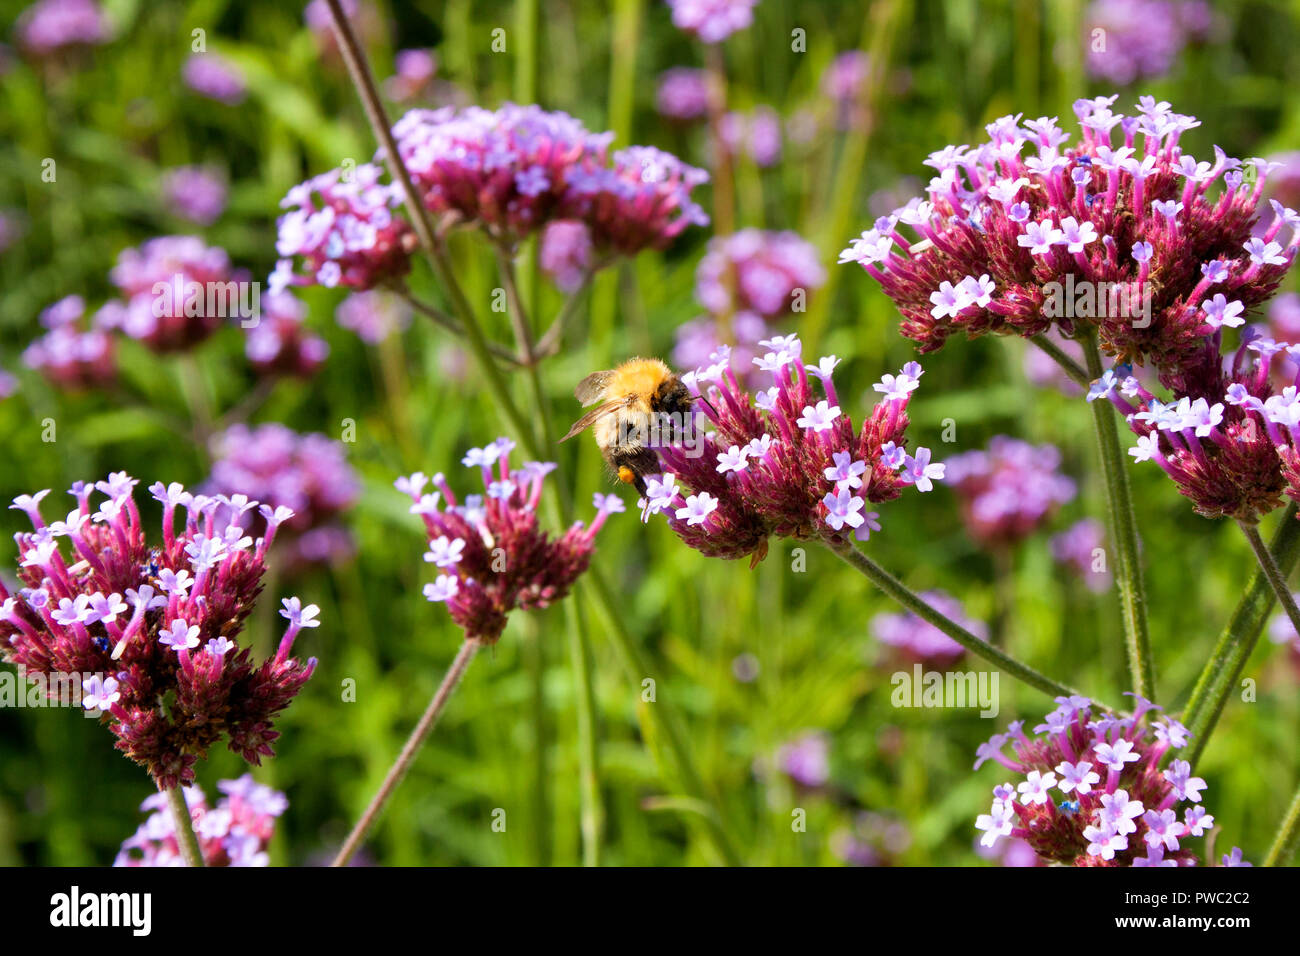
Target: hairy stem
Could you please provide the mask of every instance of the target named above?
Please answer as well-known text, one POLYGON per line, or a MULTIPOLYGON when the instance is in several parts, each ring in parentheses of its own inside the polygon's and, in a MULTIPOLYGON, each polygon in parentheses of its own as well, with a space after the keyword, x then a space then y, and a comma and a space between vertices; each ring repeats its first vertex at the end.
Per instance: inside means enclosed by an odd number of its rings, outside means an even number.
POLYGON ((1076 362, 1062 349, 1044 334, 1040 333, 1031 337, 1030 341, 1056 362, 1071 381, 1086 389, 1091 385, 1091 380, 1086 370, 1076 362))
MULTIPOLYGON (((467 333, 462 325, 437 307, 418 299, 403 285, 397 285, 394 290, 413 310, 429 318, 436 324, 459 338, 464 338, 467 333)), ((512 351, 498 343, 488 341, 488 348, 493 356, 505 362, 516 365, 520 364, 518 358, 512 351)))
MULTIPOLYGON (((1189 746, 1182 754, 1194 766, 1202 754, 1217 723, 1228 698, 1232 693, 1274 607, 1276 593, 1262 568, 1256 573, 1220 637, 1215 649, 1202 671, 1183 711, 1182 720, 1192 734, 1189 746)), ((1292 501, 1283 512, 1281 521, 1268 548, 1272 559, 1284 581, 1300 559, 1300 521, 1296 520, 1300 506, 1292 501)))
POLYGON ((187 867, 203 867, 205 864, 193 826, 192 818, 185 798, 183 785, 179 784, 165 791, 173 823, 174 832, 181 856, 187 867))
POLYGON ((1256 524, 1238 520, 1238 525, 1241 529, 1253 551, 1259 564, 1260 568, 1296 632, 1300 635, 1300 610, 1297 606, 1295 599, 1287 584, 1285 575, 1281 571, 1276 561, 1261 537, 1256 524))
POLYGON ((480 646, 476 640, 466 639, 416 727, 408 739, 367 808, 353 828, 331 865, 335 867, 346 866, 359 848, 390 798, 407 773, 418 752, 437 722, 451 695, 480 646))
POLYGON ((1049 678, 972 633, 931 605, 848 541, 835 545, 827 544, 832 551, 866 577, 890 598, 940 630, 972 653, 995 665, 1014 677, 1052 696, 1068 696, 1078 694, 1076 690, 1049 678))
MULTIPOLYGON (((1091 403, 1099 451, 1105 478, 1112 534, 1119 553, 1117 578, 1130 679, 1134 693, 1148 699, 1154 698, 1154 682, 1149 643, 1145 588, 1140 563, 1137 527, 1127 474, 1125 454, 1120 446, 1115 413, 1109 402, 1097 401, 1091 403)), ((1083 344, 1089 377, 1094 380, 1103 374, 1102 362, 1094 330, 1083 344)))
POLYGON ((1297 849, 1300 845, 1300 788, 1296 793, 1282 822, 1273 843, 1266 856, 1263 865, 1269 867, 1287 865, 1294 857, 1297 849))

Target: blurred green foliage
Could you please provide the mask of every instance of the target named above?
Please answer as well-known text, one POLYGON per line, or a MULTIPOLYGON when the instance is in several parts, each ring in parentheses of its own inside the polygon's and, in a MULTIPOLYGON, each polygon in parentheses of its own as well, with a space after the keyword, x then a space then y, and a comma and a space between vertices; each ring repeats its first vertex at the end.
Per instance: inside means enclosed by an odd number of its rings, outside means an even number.
MULTIPOLYGON (((28 231, 0 257, 0 367, 20 375, 20 392, 0 404, 0 498, 125 469, 144 481, 202 481, 207 455, 161 431, 145 411, 98 394, 61 395, 19 364, 40 309, 64 295, 82 293, 93 308, 112 292, 107 275, 120 251, 155 235, 190 231, 160 200, 160 176, 170 166, 211 162, 229 173, 231 206, 202 236, 259 276, 273 267, 277 203, 290 185, 351 158, 369 159, 374 143, 344 71, 303 25, 300 3, 109 1, 115 39, 59 69, 18 60, 0 81, 0 209, 20 210, 28 231), (237 107, 202 98, 179 81, 194 27, 246 74, 250 96, 237 107), (57 182, 41 182, 43 158, 57 159, 57 182), (43 419, 56 419, 58 442, 41 442, 43 419)), ((975 864, 973 818, 984 810, 998 771, 970 772, 976 745, 1019 715, 1034 724, 1051 702, 1004 679, 1000 714, 894 709, 869 620, 888 603, 829 553, 812 548, 800 574, 784 541, 756 571, 686 551, 660 521, 644 526, 628 513, 602 532, 597 559, 615 585, 624 622, 655 663, 658 695, 685 713, 694 756, 752 864, 832 864, 832 835, 852 825, 854 805, 904 821, 912 836, 899 864, 975 864), (805 728, 829 733, 836 797, 803 793, 754 767, 805 728), (753 654, 758 678, 739 682, 732 663, 753 654), (807 833, 791 832, 791 808, 807 809, 807 833)), ((256 773, 290 795, 272 854, 277 863, 320 862, 364 807, 455 653, 460 632, 421 596, 423 535, 391 483, 399 473, 447 471, 456 487, 469 487, 459 457, 503 428, 476 379, 453 381, 444 369, 445 334, 424 322, 375 349, 333 322, 338 293, 309 289, 310 323, 333 347, 326 370, 313 382, 281 384, 256 417, 338 437, 345 418, 358 423, 349 454, 365 492, 347 518, 360 554, 350 565, 279 581, 250 627, 268 643, 273 598, 293 593, 321 605, 324 624, 299 646, 322 661, 313 681, 280 722, 279 755, 256 773), (346 679, 356 681, 356 703, 342 701, 346 679)), ((887 299, 859 269, 833 266, 836 251, 873 219, 868 197, 926 173, 923 157, 948 143, 976 142, 986 121, 1007 112, 1059 115, 1068 129, 1075 97, 1113 92, 1083 75, 1081 2, 904 2, 864 164, 837 176, 843 133, 786 145, 782 163, 765 171, 740 163, 738 224, 797 230, 821 244, 835 286, 817 305, 827 320, 819 351, 844 356, 839 391, 855 418, 870 405, 870 384, 913 356, 887 299), (846 234, 824 234, 841 211, 846 234)), ((388 865, 575 863, 580 856, 575 698, 560 608, 515 617, 499 646, 479 657, 368 846, 368 859, 388 865), (492 809, 507 810, 507 832, 492 832, 492 809)), ((526 2, 384 2, 367 46, 379 77, 390 75, 395 49, 435 47, 439 74, 488 107, 535 86, 540 104, 704 165, 703 131, 669 126, 653 111, 657 75, 673 65, 702 65, 703 48, 676 30, 659 0, 549 1, 530 36, 526 2), (491 52, 491 30, 506 29, 507 52, 491 52)), ((107 730, 69 712, 0 710, 0 864, 106 864, 137 825, 150 780, 113 751, 107 730)), ((1121 107, 1147 91, 1204 121, 1182 139, 1192 154, 1264 155, 1300 146, 1300 3, 1220 2, 1212 38, 1184 51, 1168 75, 1121 91, 1121 107)), ((1104 511, 1095 447, 1083 401, 1026 383, 1021 341, 954 342, 928 360, 910 437, 943 457, 1003 433, 1058 445, 1082 491, 1050 530, 1104 511), (943 419, 956 420, 956 443, 940 441, 943 419)), ((1160 703, 1179 708, 1254 566, 1235 528, 1197 518, 1155 467, 1131 471, 1140 514, 1160 703)), ((1259 860, 1298 780, 1296 675, 1266 640, 1247 670, 1260 685, 1256 703, 1232 699, 1200 769, 1224 842, 1259 860)), ((622 672, 592 610, 608 863, 695 864, 714 860, 680 803, 674 783, 660 775, 636 717, 642 686, 622 672)), ((631 354, 668 354, 677 325, 697 315, 692 276, 709 233, 693 229, 663 255, 645 255, 601 276, 562 353, 542 369, 556 420, 573 416, 572 383, 631 354)), ((1117 605, 1052 563, 1044 533, 1015 554, 1010 648, 1048 674, 1116 702, 1125 684, 1117 605)), ((872 43, 871 4, 763 0, 753 26, 724 44, 732 106, 824 109, 818 81, 835 53, 872 43), (807 30, 807 52, 790 52, 793 28, 807 30)), ((886 505, 871 554, 917 589, 942 587, 986 620, 994 610, 994 563, 965 537, 951 492, 941 489, 886 505)), ((198 351, 203 386, 218 408, 230 408, 254 385, 234 327, 198 351)), ((127 385, 156 409, 187 416, 181 364, 122 346, 127 385)), ((487 306, 496 281, 487 249, 463 235, 453 248, 463 284, 501 341, 510 330, 487 306)), ((610 490, 595 449, 586 441, 554 449, 584 512, 594 490, 610 490)), ((205 788, 243 771, 224 750, 199 768, 205 788)), ((542 280, 529 293, 543 318, 559 310, 561 296, 542 280)), ((418 263, 411 284, 427 300, 442 301, 428 270, 418 263)), ((4 541, 23 527, 20 513, 0 510, 4 541)), ((0 543, 0 573, 13 566, 14 547, 0 543)), ((5 35, 18 11, 12 2, 0 18, 5 35)))

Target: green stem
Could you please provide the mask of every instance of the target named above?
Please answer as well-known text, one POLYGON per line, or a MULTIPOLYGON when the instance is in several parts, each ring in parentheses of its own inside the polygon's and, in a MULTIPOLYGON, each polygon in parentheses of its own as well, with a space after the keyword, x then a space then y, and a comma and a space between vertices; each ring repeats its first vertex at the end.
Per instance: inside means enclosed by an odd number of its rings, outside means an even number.
MULTIPOLYGON (((1108 402, 1099 400, 1091 403, 1099 451, 1105 477, 1112 532, 1119 554, 1117 579, 1124 629, 1129 672, 1134 692, 1147 699, 1154 699, 1154 682, 1149 644, 1145 588, 1141 569, 1136 521, 1127 475, 1125 454, 1120 446, 1115 413, 1108 402)), ((1102 361, 1094 329, 1083 344, 1089 379, 1097 379, 1103 375, 1102 361)))
POLYGON ((1071 380, 1085 389, 1090 386, 1091 380, 1086 370, 1080 366, 1063 350, 1044 334, 1040 333, 1031 337, 1030 341, 1056 362, 1071 380))
POLYGON ((938 629, 971 652, 1002 669, 1012 676, 1052 696, 1068 696, 1078 694, 1076 690, 1051 679, 977 636, 935 608, 849 542, 826 545, 838 556, 865 576, 889 597, 938 629))
POLYGON ((184 794, 184 786, 178 785, 165 791, 168 805, 173 820, 174 832, 180 853, 187 867, 204 867, 205 863, 193 827, 192 818, 184 794))
POLYGON ((478 640, 466 639, 431 700, 424 714, 404 745, 372 800, 353 828, 330 866, 345 867, 359 848, 390 798, 404 778, 423 744, 434 728, 451 695, 480 646, 478 640))
POLYGON ((1272 845, 1266 856, 1263 865, 1267 867, 1284 866, 1292 860, 1300 843, 1300 789, 1298 789, 1282 822, 1272 845))
MULTIPOLYGON (((1275 591, 1262 568, 1256 574, 1234 611, 1213 652, 1202 671, 1183 711, 1182 720, 1191 733, 1191 742, 1182 756, 1195 766, 1204 750, 1228 699, 1235 689, 1246 662, 1253 651, 1274 607, 1275 591)), ((1300 521, 1296 520, 1300 506, 1292 501, 1284 511, 1269 548, 1273 560, 1284 579, 1293 571, 1300 559, 1300 521)))
POLYGON ((1286 577, 1279 568, 1273 556, 1261 538, 1256 524, 1238 520, 1238 524, 1252 549, 1264 575, 1297 634, 1300 634, 1300 608, 1297 608, 1295 598, 1287 584, 1286 577))
POLYGON ((583 274, 581 282, 568 296, 555 319, 539 339, 535 351, 538 358, 546 357, 557 351, 563 340, 564 333, 593 278, 593 271, 588 271, 583 274))

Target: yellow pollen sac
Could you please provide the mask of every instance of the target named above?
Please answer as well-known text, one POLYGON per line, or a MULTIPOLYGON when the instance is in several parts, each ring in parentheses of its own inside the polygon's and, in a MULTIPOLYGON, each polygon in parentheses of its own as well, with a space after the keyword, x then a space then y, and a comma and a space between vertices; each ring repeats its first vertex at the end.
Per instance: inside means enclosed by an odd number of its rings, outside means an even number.
POLYGON ((635 481, 635 473, 628 466, 620 466, 618 470, 618 479, 622 482, 628 484, 633 484, 635 481))

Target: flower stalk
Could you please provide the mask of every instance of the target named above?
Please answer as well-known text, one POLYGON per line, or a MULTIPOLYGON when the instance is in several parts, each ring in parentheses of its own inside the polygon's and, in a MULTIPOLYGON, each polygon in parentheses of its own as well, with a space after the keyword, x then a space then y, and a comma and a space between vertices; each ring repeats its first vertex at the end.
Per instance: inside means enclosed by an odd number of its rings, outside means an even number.
MULTIPOLYGON (((1154 695, 1154 681, 1149 642, 1145 588, 1141 569, 1136 521, 1126 469, 1125 455, 1120 447, 1114 412, 1093 401, 1092 410, 1099 451, 1105 477, 1111 528, 1119 555, 1117 577, 1130 679, 1135 693, 1150 700, 1154 695)), ((1091 331, 1083 344, 1089 377, 1096 380, 1104 374, 1095 331, 1091 331)))
POLYGON ((183 786, 178 784, 164 791, 171 816, 177 844, 186 867, 204 867, 205 863, 193 827, 192 818, 186 800, 183 786))
POLYGON ((347 866, 360 847, 388 801, 409 770, 418 752, 433 729, 452 694, 481 645, 476 639, 466 639, 432 698, 421 719, 409 737, 369 805, 355 825, 331 864, 332 868, 347 866))

